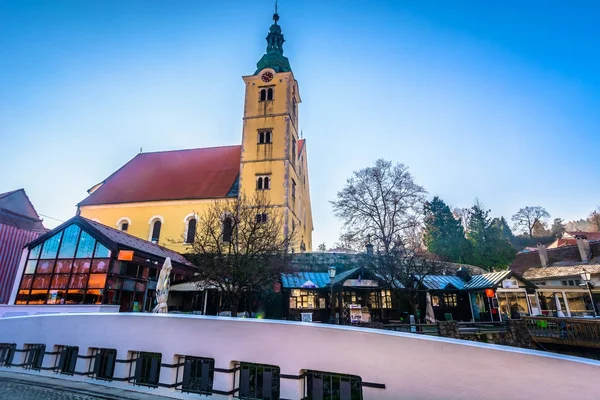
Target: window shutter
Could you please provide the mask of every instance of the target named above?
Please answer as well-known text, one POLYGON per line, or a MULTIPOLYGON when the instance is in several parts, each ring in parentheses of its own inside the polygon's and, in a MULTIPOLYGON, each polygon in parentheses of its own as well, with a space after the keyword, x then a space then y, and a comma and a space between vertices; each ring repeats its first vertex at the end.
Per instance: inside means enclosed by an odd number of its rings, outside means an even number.
POLYGON ((191 388, 190 379, 191 372, 192 366, 192 360, 186 358, 185 362, 184 362, 183 383, 183 389, 186 390, 191 388))
POLYGON ((58 369, 60 372, 64 372, 65 370, 65 366, 67 361, 66 359, 68 354, 67 351, 67 347, 63 347, 60 352, 60 355, 58 369))
POLYGON ((141 380, 142 376, 142 371, 143 363, 144 359, 142 358, 140 353, 137 353, 135 374, 134 379, 136 383, 141 380))
POLYGON ((112 380, 114 373, 116 355, 116 351, 110 351, 106 356, 106 362, 104 371, 104 377, 112 380))
POLYGON ((70 360, 68 368, 69 368, 68 371, 69 372, 71 373, 75 371, 77 361, 78 353, 78 349, 79 348, 75 347, 71 349, 70 354, 70 360))
POLYGON ((35 349, 33 348, 29 348, 27 354, 27 359, 26 363, 29 367, 33 366, 34 355, 35 349))
POLYGON ((210 389, 209 384, 210 376, 209 378, 210 370, 210 362, 208 361, 202 360, 201 365, 201 385, 200 389, 203 391, 208 392, 210 389))
POLYGON ((271 369, 266 367, 263 371, 262 398, 265 399, 272 399, 272 394, 273 390, 272 389, 273 373, 271 369))
POLYGON ((249 394, 249 388, 250 372, 248 367, 242 367, 242 368, 240 372, 240 396, 248 396, 249 394))
POLYGON ((340 399, 343 400, 351 400, 351 387, 350 380, 345 379, 341 379, 340 384, 340 399))
POLYGON ((96 377, 98 377, 100 374, 100 368, 102 360, 102 354, 103 353, 99 352, 95 355, 94 362, 93 372, 96 377))
POLYGON ((312 378, 312 399, 315 400, 323 400, 323 380, 322 376, 313 375, 312 378))
POLYGON ((157 357, 154 354, 149 357, 150 359, 151 365, 149 379, 148 383, 153 384, 154 384, 158 383, 159 379, 160 371, 160 363, 161 359, 157 357))

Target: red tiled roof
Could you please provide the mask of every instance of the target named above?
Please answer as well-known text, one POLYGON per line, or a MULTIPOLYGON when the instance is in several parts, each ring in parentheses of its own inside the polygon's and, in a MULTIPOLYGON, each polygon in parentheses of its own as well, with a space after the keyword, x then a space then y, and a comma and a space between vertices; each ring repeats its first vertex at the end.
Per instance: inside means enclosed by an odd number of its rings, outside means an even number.
POLYGON ((305 139, 299 139, 298 144, 298 154, 300 155, 302 152, 304 148, 305 143, 305 139))
POLYGON ((587 238, 589 240, 600 240, 600 232, 593 232, 573 231, 567 231, 566 233, 573 237, 579 236, 583 236, 587 238))
POLYGON ((240 169, 241 145, 148 153, 140 153, 104 181, 102 185, 79 204, 80 206, 167 200, 220 198, 226 197, 236 181, 240 169))

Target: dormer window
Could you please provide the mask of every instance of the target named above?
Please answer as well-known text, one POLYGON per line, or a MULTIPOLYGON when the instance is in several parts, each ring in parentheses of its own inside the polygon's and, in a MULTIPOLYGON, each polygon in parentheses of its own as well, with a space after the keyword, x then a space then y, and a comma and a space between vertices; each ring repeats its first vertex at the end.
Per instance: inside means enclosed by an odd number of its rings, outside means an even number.
POLYGON ((266 175, 261 175, 263 176, 257 176, 257 187, 256 185, 257 190, 266 190, 270 189, 270 176, 266 175))
POLYGON ((273 88, 269 87, 271 88, 264 88, 260 90, 260 97, 259 97, 261 102, 266 101, 272 101, 274 98, 274 92, 273 88))
POLYGON ((272 142, 272 131, 270 130, 262 130, 258 132, 258 144, 271 144, 272 142))

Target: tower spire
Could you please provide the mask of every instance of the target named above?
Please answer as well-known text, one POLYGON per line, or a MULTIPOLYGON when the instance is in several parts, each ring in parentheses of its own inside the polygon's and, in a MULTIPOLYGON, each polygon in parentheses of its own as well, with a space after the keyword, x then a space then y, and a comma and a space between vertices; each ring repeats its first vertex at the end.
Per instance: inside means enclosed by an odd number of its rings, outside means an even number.
POLYGON ((283 56, 283 44, 285 41, 281 27, 277 24, 280 18, 278 12, 278 1, 275 0, 275 12, 273 15, 273 23, 266 38, 267 44, 266 52, 257 64, 257 69, 255 73, 256 74, 265 68, 271 68, 277 72, 290 72, 291 68, 287 57, 283 56))

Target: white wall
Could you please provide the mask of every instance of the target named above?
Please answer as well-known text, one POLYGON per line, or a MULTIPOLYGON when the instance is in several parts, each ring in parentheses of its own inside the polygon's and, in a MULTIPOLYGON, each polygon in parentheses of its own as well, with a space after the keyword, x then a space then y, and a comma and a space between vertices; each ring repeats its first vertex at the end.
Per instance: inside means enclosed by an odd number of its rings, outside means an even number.
MULTIPOLYGON (((232 368, 234 360, 277 365, 283 374, 298 375, 305 369, 360 375, 364 382, 386 384, 386 389, 364 388, 364 399, 410 399, 414 400, 521 399, 594 399, 598 397, 597 377, 600 372, 600 362, 548 353, 457 340, 366 329, 280 321, 164 314, 117 313, 113 314, 69 314, 6 318, 0 319, 0 343, 16 343, 19 349, 26 343, 47 343, 47 351, 53 351, 53 345, 75 345, 80 347, 80 354, 88 354, 88 347, 117 348, 117 359, 128 359, 128 351, 142 350, 162 353, 162 363, 176 363, 175 355, 189 355, 215 358, 215 368, 232 368)), ((199 398, 167 388, 150 389, 124 383, 92 382, 181 398, 199 398)), ((303 380, 281 379, 281 398, 301 399, 303 380)), ((228 391, 233 388, 233 374, 215 373, 214 389, 228 391)), ((172 384, 175 370, 162 367, 161 382, 172 384)), ((123 376, 130 367, 126 364, 117 364, 114 376, 123 376)), ((88 360, 78 360, 77 371, 87 371, 88 360)), ((54 356, 47 355, 44 366, 53 366, 54 356)), ((89 378, 58 375, 59 378, 85 380, 89 378)), ((38 373, 55 375, 52 371, 38 373)), ((17 353, 16 357, 23 357, 23 353, 17 353)))
POLYGON ((119 312, 119 305, 0 305, 0 318, 22 316, 48 314, 86 313, 114 313, 119 312))

